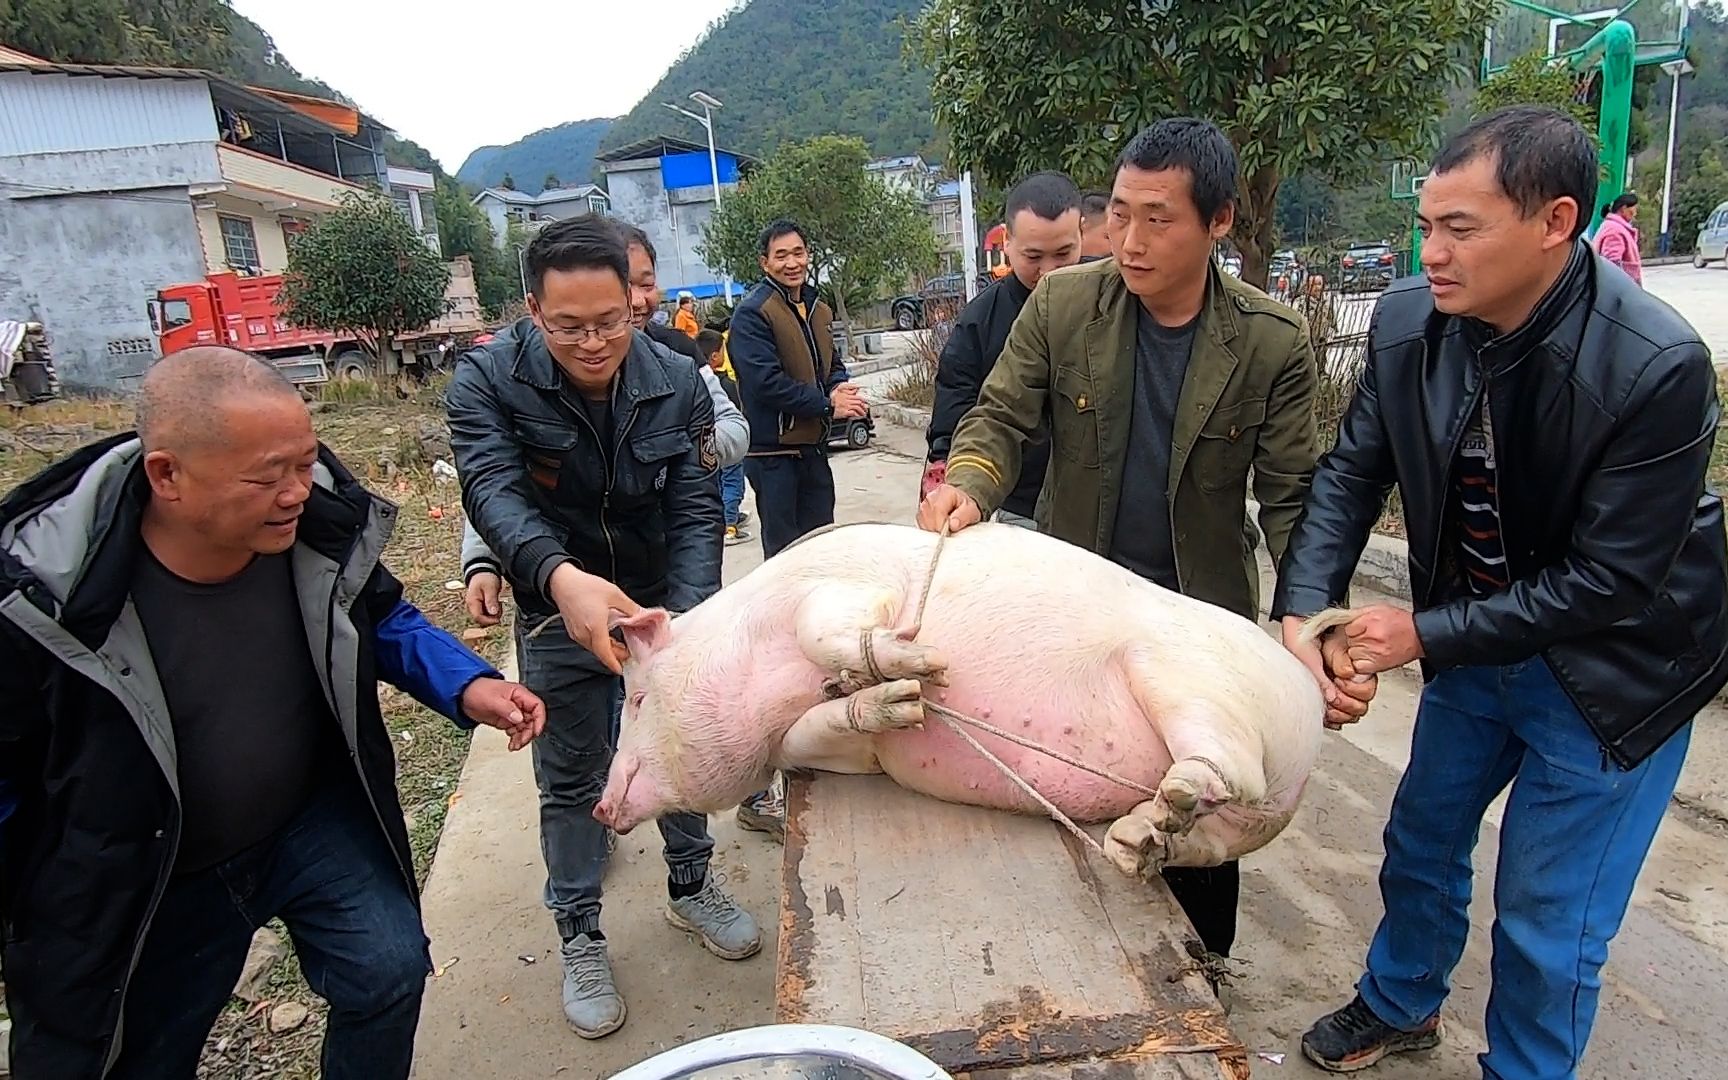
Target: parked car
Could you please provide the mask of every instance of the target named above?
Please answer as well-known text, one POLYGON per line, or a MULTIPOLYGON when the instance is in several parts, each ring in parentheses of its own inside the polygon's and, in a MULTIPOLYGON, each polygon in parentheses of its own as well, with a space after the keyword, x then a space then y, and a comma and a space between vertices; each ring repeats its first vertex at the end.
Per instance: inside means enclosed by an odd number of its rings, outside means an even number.
POLYGON ((1395 276, 1396 256, 1390 245, 1382 242, 1352 244, 1346 251, 1340 261, 1342 290, 1346 292, 1378 291, 1387 287, 1395 276))
POLYGON ((873 437, 875 428, 873 416, 867 411, 865 417, 840 420, 829 418, 826 443, 830 446, 842 446, 852 449, 867 449, 873 437))
POLYGON ((949 303, 956 312, 966 301, 963 273, 952 273, 929 279, 918 292, 895 297, 891 302, 891 312, 896 329, 907 331, 925 328, 928 324, 926 306, 939 301, 949 303))
POLYGON ((1728 202, 1724 202, 1716 208, 1705 221, 1698 234, 1693 263, 1694 268, 1702 268, 1711 261, 1728 261, 1728 202))

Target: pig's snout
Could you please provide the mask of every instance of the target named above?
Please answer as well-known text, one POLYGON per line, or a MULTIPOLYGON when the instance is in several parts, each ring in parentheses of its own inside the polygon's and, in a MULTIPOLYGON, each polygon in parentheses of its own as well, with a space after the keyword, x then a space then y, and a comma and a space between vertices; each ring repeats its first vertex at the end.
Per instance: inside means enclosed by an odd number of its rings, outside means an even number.
POLYGON ((629 786, 639 766, 639 760, 632 754, 623 751, 615 758, 602 794, 593 811, 595 819, 620 835, 628 834, 639 822, 628 814, 627 807, 629 786))

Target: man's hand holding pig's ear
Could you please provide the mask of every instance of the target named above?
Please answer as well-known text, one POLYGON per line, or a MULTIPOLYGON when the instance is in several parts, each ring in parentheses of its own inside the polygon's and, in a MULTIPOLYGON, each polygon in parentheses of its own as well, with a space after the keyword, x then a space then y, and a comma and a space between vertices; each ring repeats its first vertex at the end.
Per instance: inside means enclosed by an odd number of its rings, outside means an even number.
POLYGON ((476 625, 487 627, 497 625, 501 617, 501 592, 502 582, 499 575, 488 571, 479 571, 469 578, 465 593, 465 607, 470 618, 476 625))
POLYGON ((940 532, 946 522, 950 533, 954 533, 979 522, 982 518, 980 507, 973 499, 952 485, 942 483, 933 488, 921 503, 918 514, 918 526, 925 531, 940 532))
POLYGON ((629 655, 625 645, 613 639, 610 633, 611 616, 614 610, 626 616, 635 615, 641 607, 610 581, 581 571, 573 563, 565 562, 555 569, 548 582, 548 591, 558 610, 570 638, 590 651, 614 674, 622 674, 622 665, 629 655))

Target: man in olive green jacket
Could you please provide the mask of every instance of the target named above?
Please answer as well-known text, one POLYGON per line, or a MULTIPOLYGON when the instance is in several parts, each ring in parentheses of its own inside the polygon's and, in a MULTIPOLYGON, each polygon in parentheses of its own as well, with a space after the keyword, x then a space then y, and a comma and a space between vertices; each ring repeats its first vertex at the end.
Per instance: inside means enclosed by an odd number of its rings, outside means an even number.
MULTIPOLYGON (((1133 139, 1118 161, 1107 223, 1114 257, 1046 273, 1014 325, 976 405, 960 423, 949 451, 946 483, 931 491, 919 513, 926 529, 964 528, 995 510, 1018 476, 1023 443, 1049 415, 1051 457, 1035 516, 1040 530, 1110 558, 1159 584, 1256 620, 1259 612, 1257 541, 1245 509, 1251 473, 1262 528, 1276 564, 1301 508, 1319 452, 1313 405, 1318 378, 1304 321, 1295 311, 1219 270, 1211 253, 1233 224, 1237 162, 1226 136, 1209 122, 1183 118, 1157 122, 1133 139)), ((1228 956, 1235 934, 1240 871, 1233 861, 1217 868, 1167 869, 1163 875, 1209 951, 1228 956)), ((1332 718, 1361 716, 1370 688, 1323 680, 1332 718)), ((1333 670, 1351 670, 1345 658, 1333 670)))

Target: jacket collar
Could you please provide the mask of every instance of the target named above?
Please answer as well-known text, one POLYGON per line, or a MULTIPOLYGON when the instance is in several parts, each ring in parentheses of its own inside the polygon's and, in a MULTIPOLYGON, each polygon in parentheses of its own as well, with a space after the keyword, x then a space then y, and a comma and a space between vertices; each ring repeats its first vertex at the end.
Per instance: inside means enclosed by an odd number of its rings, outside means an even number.
POLYGON ((1479 319, 1467 317, 1460 321, 1466 341, 1475 349, 1483 368, 1496 374, 1508 370, 1552 335, 1576 304, 1585 299, 1588 292, 1591 249, 1583 240, 1574 242, 1565 267, 1522 325, 1510 332, 1496 336, 1494 328, 1479 319))
MULTIPOLYGON (((1237 336, 1239 326, 1230 289, 1216 263, 1209 260, 1206 291, 1195 330, 1197 336, 1207 335, 1222 344, 1237 336)), ((1125 283, 1112 258, 1105 282, 1099 293, 1098 317, 1102 320, 1112 320, 1127 327, 1130 340, 1137 327, 1142 306, 1138 297, 1129 292, 1125 283)))
MULTIPOLYGON (((543 335, 531 318, 525 317, 510 328, 507 346, 513 350, 512 377, 518 381, 544 392, 556 392, 565 388, 565 379, 545 343, 543 335)), ((630 349, 619 371, 614 389, 615 396, 632 401, 661 397, 671 394, 673 389, 662 367, 655 362, 657 353, 670 353, 664 347, 654 342, 642 331, 632 329, 630 349)))
POLYGON ((794 308, 801 302, 806 305, 807 310, 813 308, 818 299, 817 291, 807 278, 804 284, 795 292, 771 277, 764 277, 762 284, 768 287, 794 308))

